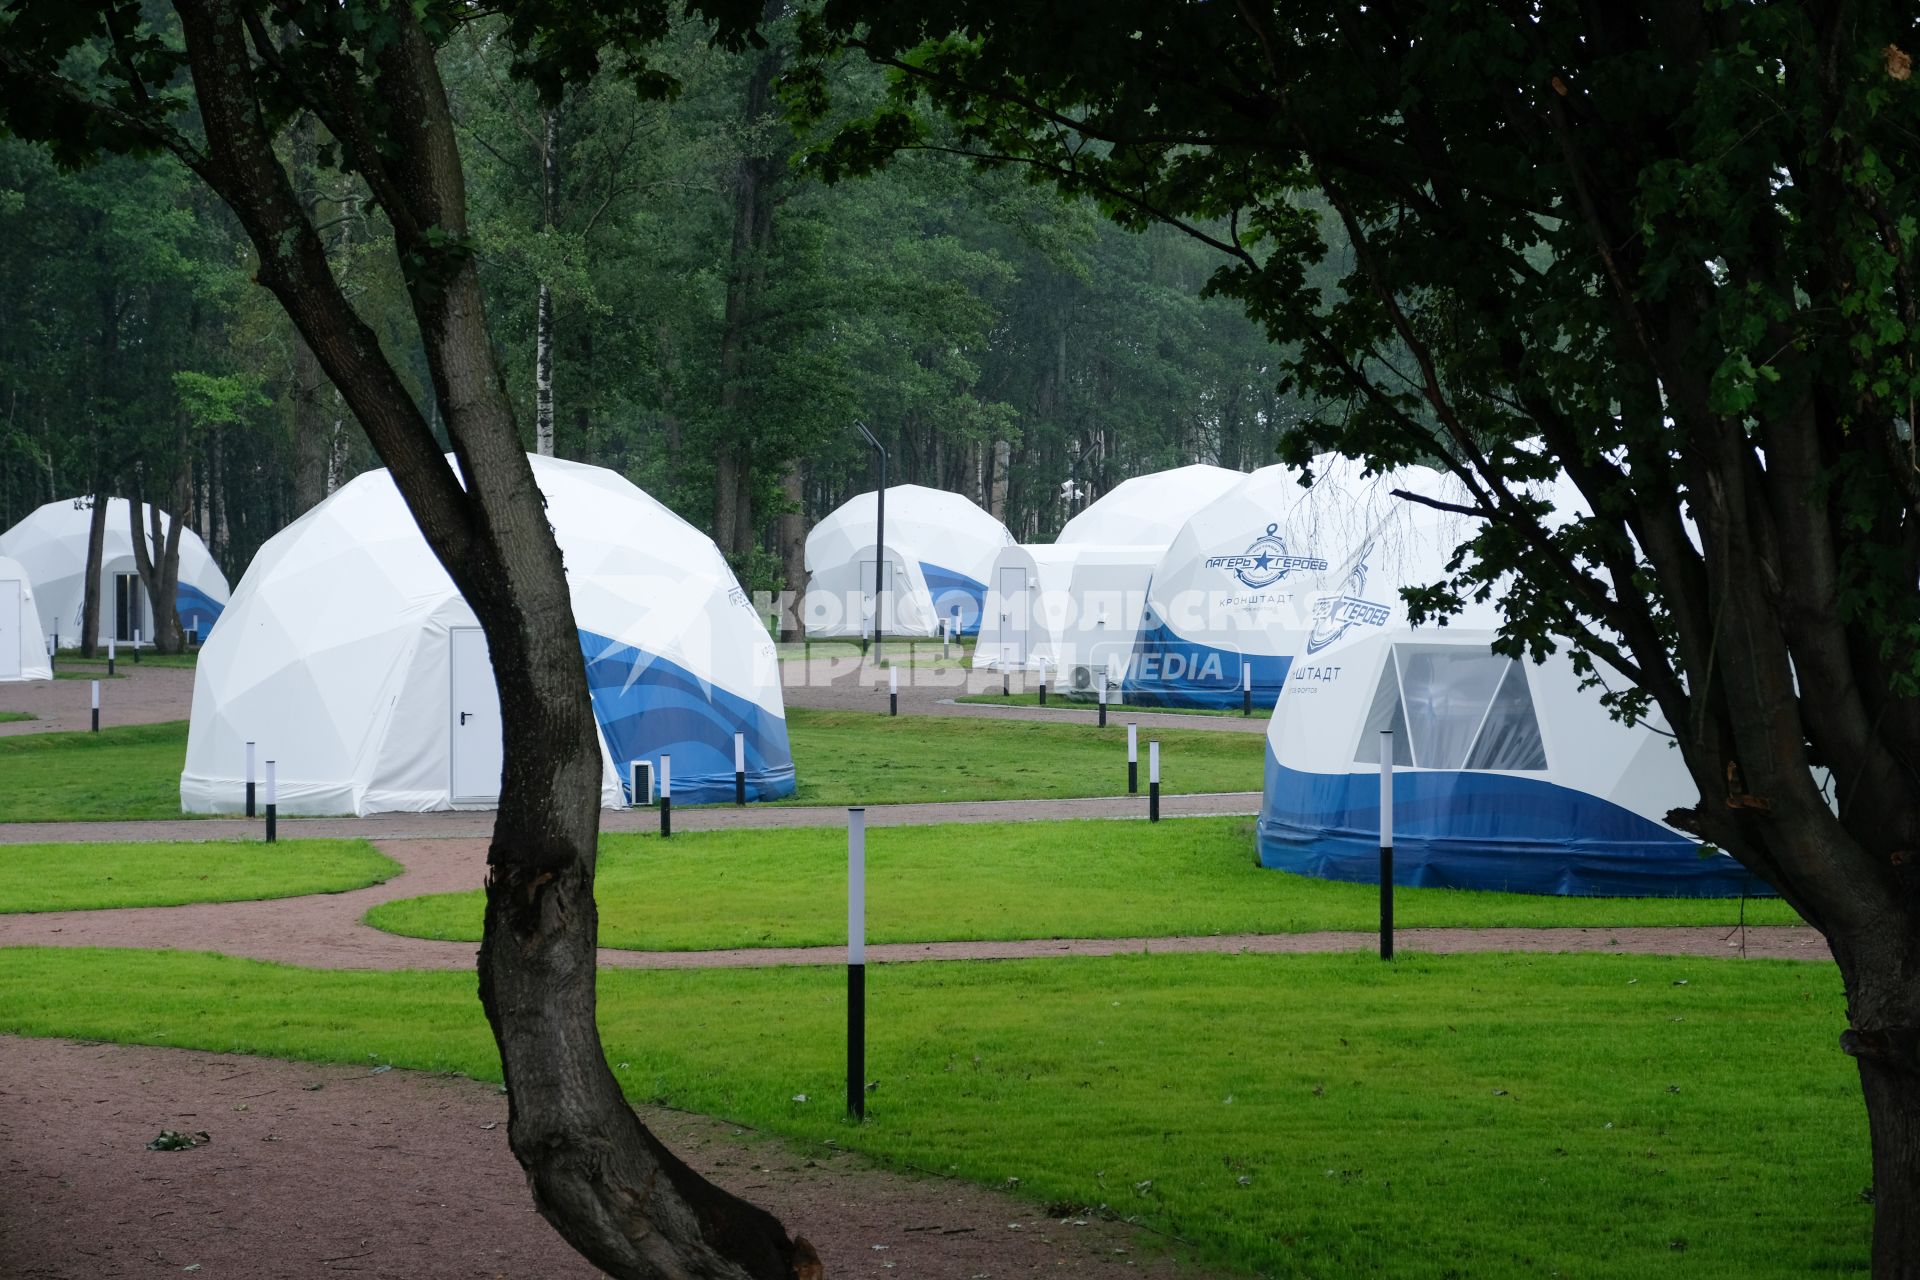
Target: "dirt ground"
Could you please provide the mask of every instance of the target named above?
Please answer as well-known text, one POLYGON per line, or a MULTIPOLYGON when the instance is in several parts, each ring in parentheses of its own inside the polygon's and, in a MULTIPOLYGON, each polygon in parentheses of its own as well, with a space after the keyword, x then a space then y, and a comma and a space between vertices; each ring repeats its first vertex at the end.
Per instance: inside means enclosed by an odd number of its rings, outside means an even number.
MULTIPOLYGON (((186 1275, 271 1280, 342 1274, 400 1280, 596 1276, 536 1214, 506 1142, 506 1099, 494 1085, 396 1070, 379 1072, 169 1049, 0 1037, 0 1274, 34 1280, 186 1275), (145 1144, 165 1129, 210 1134, 211 1142, 190 1151, 149 1151, 145 1144)), ((1158 1237, 1078 1212, 1049 1217, 1031 1203, 968 1185, 887 1172, 825 1147, 802 1149, 705 1117, 652 1109, 642 1118, 697 1170, 772 1211, 817 1248, 833 1279, 985 1280, 1040 1275, 1104 1279, 1205 1275, 1177 1261, 1158 1237)))

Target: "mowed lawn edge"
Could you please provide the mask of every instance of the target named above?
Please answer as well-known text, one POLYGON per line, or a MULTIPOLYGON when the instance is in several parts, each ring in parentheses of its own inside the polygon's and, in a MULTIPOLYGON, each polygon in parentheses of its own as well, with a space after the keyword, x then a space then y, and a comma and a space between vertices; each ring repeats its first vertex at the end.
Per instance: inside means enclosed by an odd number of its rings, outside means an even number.
MULTIPOLYGON (((779 804, 839 805, 1111 796, 1125 792, 1125 727, 947 717, 889 717, 882 713, 791 709, 789 733, 799 776, 798 795, 779 804)), ((178 787, 185 754, 187 721, 87 731, 0 736, 0 822, 182 819, 178 787)), ((1262 784, 1264 744, 1257 735, 1175 730, 1155 734, 1163 743, 1163 789, 1167 794, 1257 790, 1262 784)))
POLYGON ((34 913, 244 901, 350 891, 386 881, 403 870, 399 864, 362 839, 288 839, 269 845, 255 841, 0 844, 0 913, 34 913))
MULTIPOLYGON (((607 971, 600 978, 600 1022, 610 1061, 629 1097, 716 1115, 800 1142, 832 1141, 890 1164, 1010 1188, 1053 1213, 1086 1209, 1134 1219, 1190 1242, 1204 1264, 1272 1275, 1443 1277, 1602 1276, 1769 1279, 1864 1270, 1872 1209, 1861 1193, 1871 1177, 1857 1073, 1835 1042, 1845 1002, 1831 965, 1635 956, 1232 956, 1133 956, 880 968, 869 974, 868 1123, 855 1128, 842 1116, 844 979, 830 969, 607 971)), ((469 973, 317 971, 189 953, 0 948, 0 1031, 158 1044, 501 1077, 469 973)))
MULTIPOLYGON (((1311 879, 1255 866, 1252 823, 1245 818, 1179 818, 1156 823, 1091 820, 876 828, 867 832, 867 937, 874 942, 1146 937, 1373 929, 1379 923, 1377 886, 1311 879)), ((846 835, 837 828, 682 833, 666 841, 651 835, 605 835, 595 881, 602 945, 627 949, 676 950, 837 945, 845 943, 846 835)), ((1610 927, 1802 923, 1779 899, 1603 899, 1406 888, 1395 892, 1398 927, 1610 927)), ((366 923, 399 935, 455 941, 479 941, 484 898, 477 891, 400 899, 372 907, 366 923)))

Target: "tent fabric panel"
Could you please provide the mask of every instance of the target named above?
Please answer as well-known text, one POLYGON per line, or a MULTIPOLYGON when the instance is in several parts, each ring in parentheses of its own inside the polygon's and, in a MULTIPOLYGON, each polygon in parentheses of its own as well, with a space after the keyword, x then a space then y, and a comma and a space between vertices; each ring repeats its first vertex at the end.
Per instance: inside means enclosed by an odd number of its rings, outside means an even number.
POLYGON ((734 734, 744 732, 747 794, 750 801, 790 797, 797 788, 785 717, 768 713, 756 703, 700 678, 677 664, 611 638, 582 629, 580 636, 595 715, 612 761, 623 775, 628 760, 658 760, 662 752, 673 756, 673 798, 684 803, 728 802, 734 798, 734 734))
POLYGON ((1213 708, 1238 708, 1242 702, 1242 663, 1251 667, 1253 702, 1258 706, 1271 708, 1279 697, 1292 663, 1292 656, 1240 652, 1184 638, 1161 621, 1139 632, 1122 682, 1125 701, 1131 705, 1213 708))
MULTIPOLYGON (((1578 896, 1732 897, 1769 895, 1772 891, 1724 852, 1703 855, 1701 845, 1602 798, 1540 779, 1480 772, 1409 770, 1394 778, 1395 883, 1411 887, 1441 887, 1578 896)), ((1263 866, 1318 878, 1378 883, 1379 783, 1377 772, 1322 774, 1286 769, 1268 751, 1264 800, 1257 826, 1258 857, 1263 866)))
POLYGON ((198 587, 184 582, 177 584, 175 602, 177 615, 183 628, 187 630, 197 630, 203 642, 210 633, 225 607, 224 603, 216 600, 198 587))
POLYGON ((919 565, 931 600, 937 633, 942 619, 950 618, 958 609, 961 636, 975 636, 979 634, 987 590, 985 584, 970 576, 923 560, 919 565))

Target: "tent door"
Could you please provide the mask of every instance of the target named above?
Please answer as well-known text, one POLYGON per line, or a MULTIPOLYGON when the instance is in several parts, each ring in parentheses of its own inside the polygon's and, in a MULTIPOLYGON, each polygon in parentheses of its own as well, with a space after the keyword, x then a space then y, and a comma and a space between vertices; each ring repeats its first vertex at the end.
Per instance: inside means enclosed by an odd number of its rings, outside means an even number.
POLYGON ((22 654, 23 638, 21 634, 22 604, 21 583, 17 580, 0 581, 0 679, 18 679, 22 672, 22 654))
MULTIPOLYGON (((862 602, 861 635, 869 637, 872 633, 872 618, 881 606, 874 596, 875 580, 875 560, 867 559, 860 562, 859 577, 856 586, 859 597, 862 602)), ((884 562, 881 572, 881 586, 886 598, 885 612, 882 616, 885 630, 890 634, 896 631, 901 612, 894 572, 894 565, 890 555, 884 562)))
POLYGON ((114 637, 121 642, 133 642, 137 630, 143 643, 153 640, 152 630, 145 625, 144 588, 138 573, 115 573, 114 578, 114 637))
POLYGON ((1031 612, 1031 599, 1027 574, 1023 567, 1000 567, 999 574, 999 592, 1002 615, 1000 620, 1004 663, 1024 666, 1028 655, 1028 629, 1031 612))
POLYGON ((498 695, 484 633, 478 627, 450 629, 449 794, 454 804, 496 803, 500 794, 503 745, 498 695))

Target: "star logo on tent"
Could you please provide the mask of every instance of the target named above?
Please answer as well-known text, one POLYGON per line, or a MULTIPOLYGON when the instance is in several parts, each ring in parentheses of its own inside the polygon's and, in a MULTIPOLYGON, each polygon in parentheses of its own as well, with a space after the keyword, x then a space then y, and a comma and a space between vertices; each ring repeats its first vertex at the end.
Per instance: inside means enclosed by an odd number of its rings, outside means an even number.
POLYGON ((1327 562, 1321 557, 1290 555, 1284 540, 1277 534, 1277 523, 1267 525, 1265 533, 1255 538, 1243 554, 1211 557, 1205 561, 1208 568, 1216 568, 1232 574, 1249 588, 1264 588, 1278 582, 1295 570, 1321 571, 1327 568, 1327 562))

